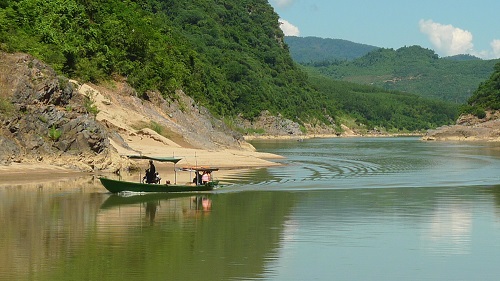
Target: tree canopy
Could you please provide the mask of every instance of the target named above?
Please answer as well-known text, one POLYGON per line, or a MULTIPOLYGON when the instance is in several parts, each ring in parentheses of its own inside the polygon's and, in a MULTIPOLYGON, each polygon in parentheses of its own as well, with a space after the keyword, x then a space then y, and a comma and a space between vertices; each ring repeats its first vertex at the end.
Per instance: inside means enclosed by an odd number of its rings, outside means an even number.
POLYGON ((325 62, 321 61, 305 64, 306 66, 314 68, 327 76, 337 80, 347 81, 364 84, 378 86, 389 91, 393 90, 416 94, 425 97, 453 102, 459 104, 465 103, 481 82, 487 79, 491 73, 494 66, 499 60, 482 60, 468 56, 460 56, 440 58, 434 51, 417 46, 401 47, 396 50, 383 48, 374 50, 359 58, 349 61, 341 60, 325 62))
POLYGON ((158 90, 166 97, 174 97, 175 89, 181 89, 219 115, 241 114, 250 119, 266 109, 275 113, 280 111, 288 116, 303 115, 304 102, 311 98, 311 91, 307 86, 307 78, 294 64, 283 41, 284 35, 279 27, 278 18, 266 0, 209 1, 205 0, 178 1, 163 0, 5 0, 0 11, 0 41, 4 50, 27 52, 49 63, 60 73, 87 81, 103 81, 114 75, 124 77, 140 94, 150 90, 158 90))
MULTIPOLYGON (((176 90, 182 90, 218 116, 241 116, 251 120, 265 110, 301 122, 313 119, 327 123, 341 114, 351 114, 365 124, 400 129, 421 129, 449 122, 452 114, 448 114, 448 105, 431 103, 413 96, 404 98, 402 93, 397 94, 370 87, 366 88, 332 82, 327 79, 310 79, 307 73, 293 61, 279 25, 279 17, 266 0, 27 0, 3 0, 0 4, 0 50, 26 52, 48 63, 61 74, 84 81, 97 82, 114 79, 125 79, 141 95, 150 91, 159 91, 165 98, 176 99, 176 90), (400 116, 407 114, 408 118, 391 117, 390 111, 400 112, 400 116), (434 107, 445 106, 444 110, 434 107)), ((381 67, 394 62, 401 52, 412 52, 413 48, 395 53, 381 49, 348 65, 343 71, 363 70, 371 75, 379 75, 381 67), (389 58, 390 62, 378 63, 389 58)), ((431 63, 436 57, 428 52, 418 56, 426 58, 424 65, 431 63)), ((339 75, 334 68, 324 68, 330 76, 339 75)), ((408 66, 398 72, 412 74, 412 68, 408 66)), ((419 65, 425 60, 415 58, 419 65)))
POLYGON ((500 110, 500 63, 497 63, 492 74, 489 79, 480 84, 478 88, 468 100, 467 104, 461 107, 461 113, 470 113, 482 118, 486 115, 484 110, 500 110))
POLYGON ((284 41, 288 44, 292 58, 298 63, 302 64, 352 60, 361 57, 378 48, 370 45, 355 43, 350 41, 339 39, 333 39, 314 37, 306 37, 286 36, 284 41))

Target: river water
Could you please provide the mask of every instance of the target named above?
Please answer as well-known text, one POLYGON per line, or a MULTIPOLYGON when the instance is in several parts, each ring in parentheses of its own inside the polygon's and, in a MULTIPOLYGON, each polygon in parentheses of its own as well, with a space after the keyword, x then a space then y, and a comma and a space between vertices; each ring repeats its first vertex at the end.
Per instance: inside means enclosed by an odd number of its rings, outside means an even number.
POLYGON ((284 155, 283 166, 226 173, 221 180, 225 185, 211 193, 183 194, 111 195, 92 177, 41 184, 0 185, 0 280, 498 280, 500 271, 500 144, 423 142, 416 138, 336 138, 298 141, 265 141, 253 143, 259 150, 284 155))

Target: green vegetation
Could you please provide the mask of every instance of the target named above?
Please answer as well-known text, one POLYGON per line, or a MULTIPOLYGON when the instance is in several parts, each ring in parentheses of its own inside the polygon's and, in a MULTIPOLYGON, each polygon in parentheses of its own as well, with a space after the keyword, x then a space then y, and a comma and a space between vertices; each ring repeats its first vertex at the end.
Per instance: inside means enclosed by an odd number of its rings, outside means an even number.
POLYGON ((141 130, 145 128, 148 128, 154 131, 160 135, 166 138, 171 139, 182 139, 182 136, 179 135, 173 132, 167 128, 158 123, 154 121, 147 122, 141 121, 139 122, 138 122, 132 126, 135 130, 141 130))
POLYGON ((241 114, 252 119, 266 109, 274 113, 280 112, 288 117, 305 116, 312 112, 304 109, 313 96, 307 85, 307 78, 294 64, 283 41, 283 34, 279 27, 278 17, 266 0, 209 1, 205 0, 178 1, 170 0, 112 0, 108 1, 92 0, 4 0, 0 7, 0 42, 5 50, 30 53, 53 66, 59 72, 79 80, 97 82, 109 79, 112 75, 126 77, 128 82, 141 94, 149 90, 159 91, 166 97, 175 98, 175 90, 181 89, 215 113, 221 115, 241 114))
POLYGON ((62 133, 59 129, 55 128, 54 124, 49 130, 48 132, 49 138, 53 140, 54 141, 56 141, 61 137, 62 133))
POLYGON ((94 92, 90 91, 88 91, 84 94, 86 94, 84 98, 84 106, 87 112, 95 117, 99 112, 99 111, 96 105, 95 106, 94 96, 94 92))
POLYGON ((1 97, 0 98, 0 114, 3 115, 9 115, 13 113, 14 111, 14 107, 10 101, 1 97))
POLYGON ((352 60, 361 57, 378 48, 378 47, 362 44, 340 39, 332 39, 313 37, 304 37, 286 36, 285 41, 289 47, 291 55, 294 61, 301 64, 312 63, 319 63, 323 62, 327 64, 330 62, 339 61, 352 60))
POLYGON ((500 110, 500 63, 496 63, 493 74, 491 75, 489 79, 482 83, 469 99, 466 105, 461 108, 461 114, 466 113, 475 115, 480 118, 484 118, 486 115, 485 110, 500 110))
POLYGON ((494 66, 499 60, 480 60, 474 57, 466 56, 459 56, 448 58, 439 58, 434 51, 415 46, 401 48, 397 50, 389 49, 377 49, 360 58, 350 61, 332 61, 328 62, 322 61, 306 64, 310 67, 329 77, 340 80, 376 86, 392 91, 393 90, 416 94, 425 97, 459 103, 463 103, 467 100, 482 81, 486 80, 491 73, 494 66))
MULTIPOLYGON (((183 0, 5 0, 0 3, 0 49, 8 51, 19 51, 29 53, 48 63, 60 74, 83 81, 106 83, 114 78, 124 79, 142 95, 149 91, 158 91, 166 98, 176 100, 175 90, 182 90, 219 117, 241 116, 251 120, 265 110, 302 123, 312 120, 338 126, 338 118, 349 118, 370 128, 381 126, 388 130, 418 130, 449 123, 455 112, 453 106, 397 92, 388 92, 377 88, 337 82, 317 77, 310 79, 304 70, 293 62, 279 26, 278 16, 266 0, 235 0, 231 1, 183 0)), ((434 54, 418 52, 414 47, 395 52, 381 49, 351 63, 341 62, 316 68, 332 77, 341 77, 349 73, 361 73, 352 81, 363 82, 372 81, 366 77, 420 77, 428 68, 419 69, 416 74, 413 64, 388 75, 380 69, 388 69, 403 57, 412 57, 417 65, 438 59, 434 54), (340 71, 335 69, 335 65, 345 65, 340 71), (400 52, 409 52, 408 56, 402 56, 400 52)), ((96 115, 98 111, 90 94, 85 101, 85 107, 90 114, 96 115)), ((462 79, 467 80, 469 73, 482 72, 481 67, 471 69, 462 79)), ((447 81, 435 77, 440 81, 434 87, 439 87, 447 81)))
POLYGON ((357 126, 361 126, 367 129, 376 129, 389 132, 405 132, 423 130, 437 127, 441 125, 453 123, 457 116, 457 105, 442 101, 426 99, 416 95, 393 91, 388 92, 375 87, 356 84, 348 82, 333 81, 319 75, 311 75, 311 82, 324 98, 323 102, 329 106, 337 108, 342 123, 346 123, 350 118, 355 120, 348 125, 352 128, 357 126))
POLYGON ((160 135, 162 135, 163 131, 163 127, 161 125, 154 121, 151 121, 150 124, 149 128, 150 128, 154 131, 160 135))

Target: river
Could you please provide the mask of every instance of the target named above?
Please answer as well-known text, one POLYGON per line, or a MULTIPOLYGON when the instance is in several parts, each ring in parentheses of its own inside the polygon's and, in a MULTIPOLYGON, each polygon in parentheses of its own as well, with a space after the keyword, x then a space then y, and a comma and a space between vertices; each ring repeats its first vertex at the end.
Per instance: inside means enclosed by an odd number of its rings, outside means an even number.
POLYGON ((298 141, 257 141, 253 143, 259 151, 283 155, 282 166, 227 173, 221 180, 225 185, 211 193, 184 194, 110 195, 95 178, 89 177, 43 184, 0 185, 0 280, 498 280, 500 270, 500 144, 423 142, 416 138, 335 138, 298 141))

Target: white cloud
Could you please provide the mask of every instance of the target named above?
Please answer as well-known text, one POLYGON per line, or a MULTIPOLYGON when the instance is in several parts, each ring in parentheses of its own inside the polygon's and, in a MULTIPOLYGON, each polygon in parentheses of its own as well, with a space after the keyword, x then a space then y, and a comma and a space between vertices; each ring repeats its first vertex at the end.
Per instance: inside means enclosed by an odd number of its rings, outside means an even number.
POLYGON ((490 44, 492 48, 492 58, 500 58, 500 40, 498 39, 494 39, 490 44))
POLYGON ((277 7, 282 8, 286 8, 291 6, 292 5, 293 5, 294 0, 271 0, 277 7))
POLYGON ((473 53, 473 45, 472 41, 473 37, 471 32, 449 25, 445 25, 428 20, 420 20, 419 24, 421 32, 427 35, 430 41, 434 46, 438 52, 442 52, 447 56, 462 54, 473 53))
POLYGON ((282 19, 280 19, 279 22, 280 23, 280 27, 285 35, 286 36, 300 36, 300 32, 299 28, 293 25, 287 21, 282 19))

